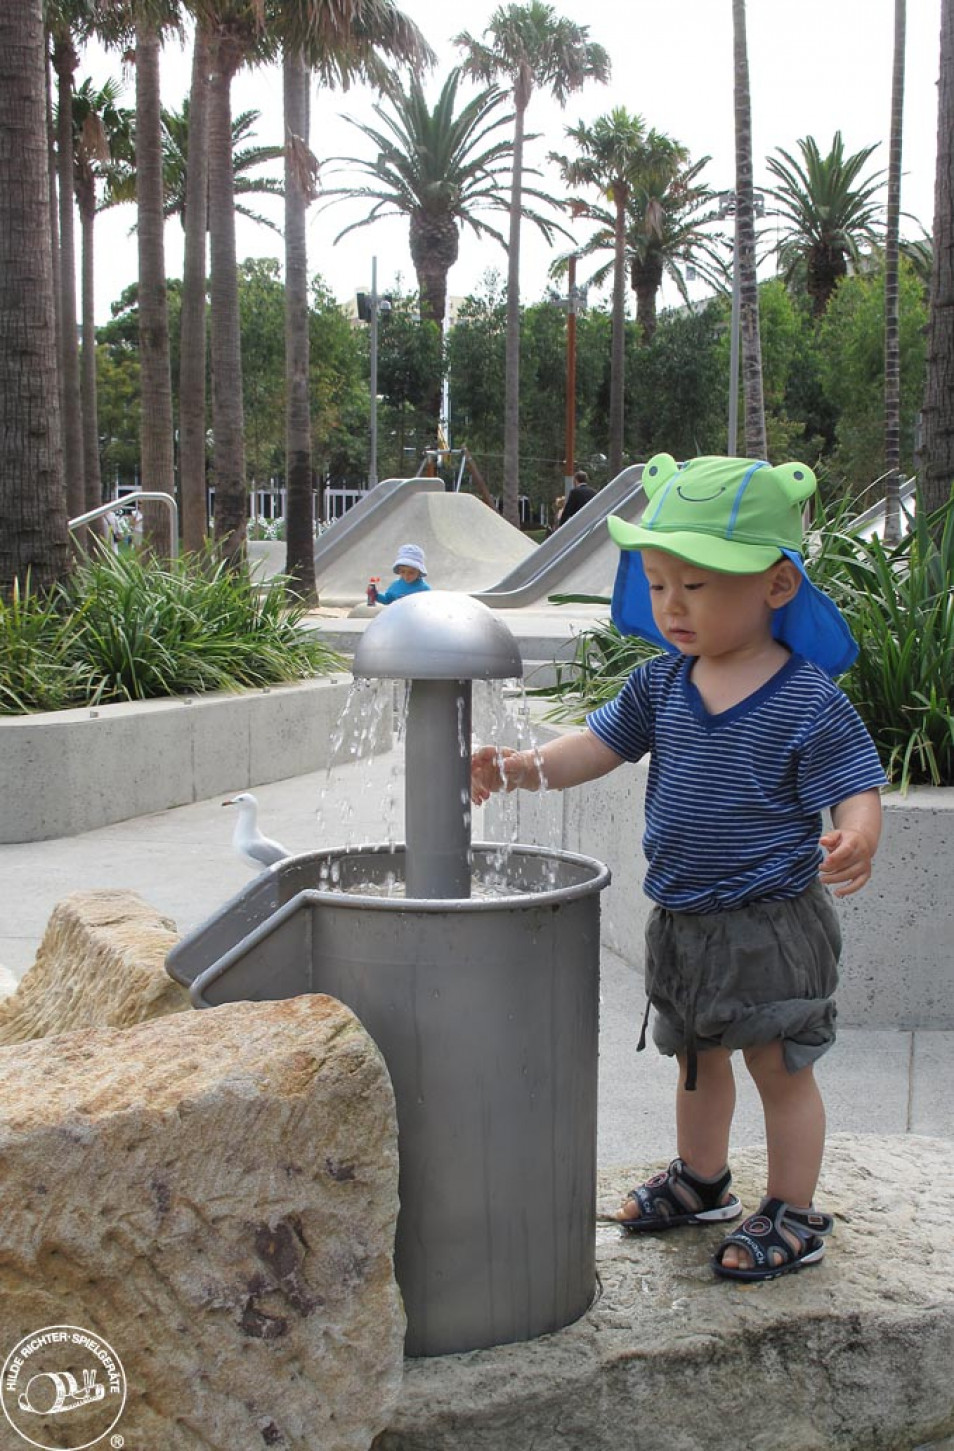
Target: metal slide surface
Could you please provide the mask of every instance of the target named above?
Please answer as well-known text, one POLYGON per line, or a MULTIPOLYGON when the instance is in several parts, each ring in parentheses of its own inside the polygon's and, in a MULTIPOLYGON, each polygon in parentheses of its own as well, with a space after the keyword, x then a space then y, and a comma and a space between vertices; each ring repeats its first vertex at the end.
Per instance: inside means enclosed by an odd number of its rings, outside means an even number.
POLYGON ((493 609, 519 608, 543 602, 552 594, 573 593, 611 596, 619 554, 606 529, 606 518, 614 513, 632 522, 639 518, 646 504, 641 484, 643 464, 628 467, 602 489, 570 520, 542 542, 537 549, 491 589, 474 596, 493 609))

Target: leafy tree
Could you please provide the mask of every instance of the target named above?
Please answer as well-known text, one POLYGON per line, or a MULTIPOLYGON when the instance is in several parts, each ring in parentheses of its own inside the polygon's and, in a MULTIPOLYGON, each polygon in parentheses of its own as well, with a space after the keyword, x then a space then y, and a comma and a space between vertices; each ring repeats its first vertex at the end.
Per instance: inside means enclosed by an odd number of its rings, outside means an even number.
POLYGON ((342 485, 355 485, 367 477, 369 449, 369 395, 367 377, 366 337, 353 324, 320 277, 314 277, 310 287, 311 302, 309 314, 310 358, 309 392, 312 406, 312 451, 317 477, 342 485))
POLYGON ((400 477, 407 473, 406 448, 414 449, 415 467, 424 447, 433 441, 436 421, 432 411, 433 379, 442 373, 441 326, 436 320, 418 320, 415 299, 394 293, 390 313, 383 317, 378 337, 378 387, 385 400, 380 416, 383 465, 391 477, 400 477))
POLYGON ((806 284, 816 318, 824 313, 838 280, 847 275, 849 261, 859 265, 863 248, 881 244, 880 206, 875 200, 884 180, 881 172, 862 179, 861 172, 877 146, 872 145, 846 157, 841 131, 835 133, 829 154, 823 157, 813 136, 798 140, 801 162, 781 148, 765 164, 781 185, 768 189, 785 228, 776 247, 784 275, 790 279, 800 265, 806 268, 806 284))
POLYGON ((726 305, 718 299, 697 310, 664 311, 651 340, 641 343, 636 328, 631 331, 633 394, 628 434, 631 457, 646 458, 663 449, 682 459, 723 451, 728 361, 722 339, 725 331, 726 305))
MULTIPOLYGON (((846 491, 856 494, 883 474, 883 431, 884 281, 880 267, 877 272, 845 278, 837 287, 817 333, 822 383, 837 411, 836 444, 830 465, 846 491)), ((900 455, 903 469, 912 468, 917 416, 924 380, 926 311, 921 286, 911 266, 902 258, 899 271, 900 455)))
POLYGON ((284 316, 285 290, 281 280, 278 259, 246 259, 238 268, 238 286, 244 410, 246 478, 250 486, 263 485, 272 477, 284 473, 284 416, 285 394, 284 354, 284 316))
POLYGON ((590 78, 605 82, 610 72, 609 58, 604 48, 588 40, 589 29, 557 16, 552 7, 537 0, 524 5, 510 4, 494 10, 481 42, 465 31, 454 39, 465 52, 464 71, 487 83, 505 75, 512 86, 515 116, 508 254, 506 361, 506 389, 504 419, 504 514, 513 525, 519 524, 519 494, 520 306, 519 271, 525 129, 525 114, 535 86, 548 89, 561 105, 590 78))

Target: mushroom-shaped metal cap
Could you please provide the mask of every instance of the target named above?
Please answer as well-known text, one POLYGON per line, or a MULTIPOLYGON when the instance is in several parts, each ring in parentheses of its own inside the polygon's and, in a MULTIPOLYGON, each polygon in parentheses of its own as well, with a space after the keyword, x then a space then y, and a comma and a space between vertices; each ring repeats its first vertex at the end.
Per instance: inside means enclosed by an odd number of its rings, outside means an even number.
POLYGON ((466 594, 435 590, 408 595, 389 606, 368 625, 354 654, 353 673, 356 677, 437 680, 461 680, 523 677, 523 665, 517 643, 507 626, 486 606, 466 594))

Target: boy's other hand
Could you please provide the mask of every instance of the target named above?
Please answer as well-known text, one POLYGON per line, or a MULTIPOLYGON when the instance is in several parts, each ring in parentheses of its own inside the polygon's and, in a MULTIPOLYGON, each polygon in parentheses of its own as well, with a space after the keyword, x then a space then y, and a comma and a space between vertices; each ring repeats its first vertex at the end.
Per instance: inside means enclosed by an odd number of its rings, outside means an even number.
POLYGON ((844 897, 858 891, 867 883, 871 876, 873 853, 868 839, 861 831, 844 828, 831 830, 820 837, 820 844, 827 853, 820 867, 819 876, 823 885, 835 888, 834 893, 835 897, 844 897))

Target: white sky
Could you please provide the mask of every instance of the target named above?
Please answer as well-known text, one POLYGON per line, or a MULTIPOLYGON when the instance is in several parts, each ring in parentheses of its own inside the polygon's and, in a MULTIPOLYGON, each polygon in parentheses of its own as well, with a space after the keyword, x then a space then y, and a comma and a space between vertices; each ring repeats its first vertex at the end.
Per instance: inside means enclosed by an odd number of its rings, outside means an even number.
MULTIPOLYGON (((731 0, 551 0, 557 13, 589 27, 589 39, 606 47, 614 68, 608 85, 591 84, 572 97, 565 111, 539 92, 530 101, 527 125, 541 137, 528 148, 527 162, 543 166, 547 150, 569 151, 563 127, 593 120, 619 104, 688 147, 693 161, 712 156, 703 176, 715 189, 731 188, 735 179, 731 0)), ((801 0, 797 7, 774 0, 747 0, 747 22, 756 188, 770 181, 762 159, 780 146, 796 154, 798 139, 812 134, 825 154, 837 129, 841 129, 848 154, 880 141, 867 169, 887 167, 895 0, 801 0)), ((907 11, 902 208, 932 230, 941 0, 909 0, 907 11)), ((370 285, 371 257, 378 257, 378 290, 385 291, 399 276, 406 291, 416 286, 407 243, 407 223, 397 219, 353 232, 336 247, 332 239, 359 211, 348 202, 323 212, 319 200, 309 212, 309 268, 321 273, 341 302, 370 285)), ((402 9, 416 22, 441 59, 426 88, 434 101, 449 68, 460 58, 449 37, 464 28, 480 38, 497 1, 403 0, 402 9)), ((363 86, 344 93, 313 91, 311 145, 319 159, 339 154, 370 154, 370 144, 342 115, 373 122, 373 93, 363 86)), ((107 321, 110 303, 136 278, 136 243, 128 231, 135 213, 125 206, 97 220, 97 321, 107 321)), ((281 68, 242 71, 233 84, 233 115, 251 108, 262 112, 254 140, 259 144, 282 144, 281 68)), ((504 252, 494 242, 478 242, 468 229, 448 281, 451 294, 464 295, 490 267, 505 272, 504 252)), ((529 223, 521 234, 521 288, 524 301, 537 301, 547 286, 547 266, 568 243, 551 251, 529 223)), ((189 88, 190 52, 171 41, 163 54, 163 104, 178 109, 189 88)), ((238 218, 238 257, 283 255, 280 236, 238 218)), ((75 81, 123 76, 118 57, 90 50, 81 62, 75 81)), ((181 231, 177 220, 166 228, 167 273, 181 276, 181 231)), ((252 199, 252 205, 281 223, 281 199, 252 199)), ((902 235, 920 236, 916 222, 902 219, 902 235)), ((124 104, 134 105, 134 78, 128 74, 124 104)), ((551 167, 547 184, 558 195, 561 183, 551 167)), ((663 289, 663 305, 678 300, 663 289)), ((580 241, 588 234, 587 225, 578 223, 580 241)))

